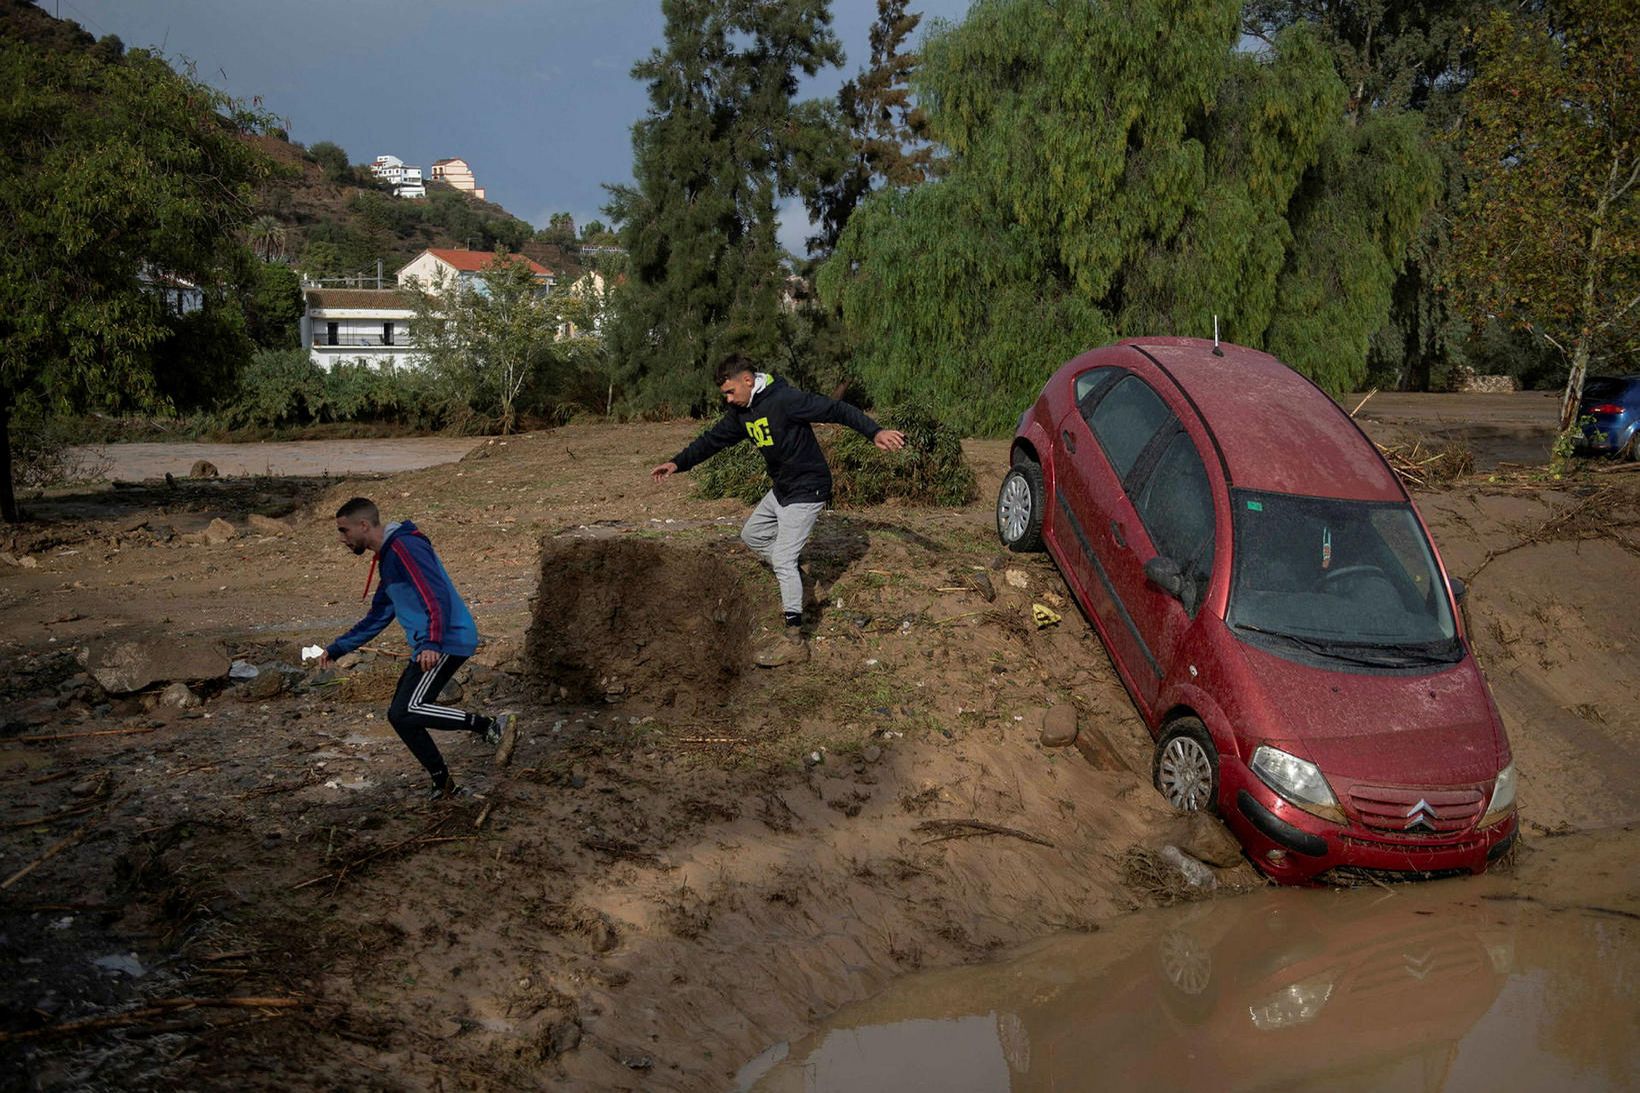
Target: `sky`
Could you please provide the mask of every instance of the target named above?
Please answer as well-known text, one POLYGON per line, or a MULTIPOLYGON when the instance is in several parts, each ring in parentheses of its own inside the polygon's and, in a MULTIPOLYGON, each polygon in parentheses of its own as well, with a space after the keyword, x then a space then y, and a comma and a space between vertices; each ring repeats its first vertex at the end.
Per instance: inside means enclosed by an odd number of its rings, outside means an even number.
MULTIPOLYGON (((629 69, 662 43, 661 0, 35 0, 46 11, 77 22, 96 37, 114 33, 129 47, 155 48, 175 64, 192 63, 198 78, 238 98, 260 97, 262 107, 287 121, 291 139, 310 146, 325 139, 339 144, 356 163, 390 153, 427 171, 434 160, 456 156, 468 161, 488 198, 539 227, 556 211, 569 211, 578 225, 603 216, 604 184, 631 181, 631 127, 647 110, 646 94, 629 69)), ((834 26, 846 55, 845 64, 806 82, 803 96, 830 96, 869 59, 868 29, 876 13, 875 0, 832 0, 834 26)), ((970 0, 911 0, 910 9, 926 15, 917 37, 937 18, 960 21, 970 0)), ((809 226, 800 204, 783 212, 781 241, 799 254, 809 226)))

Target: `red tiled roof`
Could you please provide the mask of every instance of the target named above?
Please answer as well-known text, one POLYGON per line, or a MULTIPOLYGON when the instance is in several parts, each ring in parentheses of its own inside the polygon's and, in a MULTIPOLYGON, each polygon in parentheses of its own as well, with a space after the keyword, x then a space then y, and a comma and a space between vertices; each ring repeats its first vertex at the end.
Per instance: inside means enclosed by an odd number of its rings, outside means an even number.
MULTIPOLYGON (((480 272, 497 260, 501 256, 491 252, 436 248, 429 248, 426 252, 462 272, 480 272)), ((522 258, 529 266, 534 273, 540 276, 552 276, 551 271, 539 263, 523 255, 511 254, 508 259, 522 258)))

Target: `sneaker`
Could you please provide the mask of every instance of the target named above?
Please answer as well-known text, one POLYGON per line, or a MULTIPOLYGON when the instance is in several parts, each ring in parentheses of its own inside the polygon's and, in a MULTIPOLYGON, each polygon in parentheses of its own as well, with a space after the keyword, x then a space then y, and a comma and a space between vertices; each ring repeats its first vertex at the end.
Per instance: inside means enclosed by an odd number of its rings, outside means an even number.
POLYGON ((483 736, 486 743, 493 747, 499 746, 510 727, 514 718, 514 714, 510 712, 504 712, 492 720, 488 728, 484 731, 483 736))
POLYGON ((774 636, 759 649, 754 662, 761 667, 776 667, 806 662, 810 656, 810 650, 799 627, 787 626, 780 635, 774 636))
POLYGON ((447 779, 443 784, 435 784, 429 788, 427 799, 432 802, 437 802, 467 797, 469 793, 466 787, 455 783, 452 779, 447 779))

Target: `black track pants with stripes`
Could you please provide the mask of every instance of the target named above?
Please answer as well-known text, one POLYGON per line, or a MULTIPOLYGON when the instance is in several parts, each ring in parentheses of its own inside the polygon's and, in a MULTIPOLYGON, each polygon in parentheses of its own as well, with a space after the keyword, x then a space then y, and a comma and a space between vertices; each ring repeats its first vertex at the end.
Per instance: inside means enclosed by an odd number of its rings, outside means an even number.
POLYGON ((450 707, 435 704, 438 695, 468 657, 442 654, 431 670, 423 671, 412 657, 401 676, 387 714, 388 720, 401 739, 437 784, 443 784, 447 774, 446 765, 428 730, 482 731, 488 727, 490 719, 450 707))

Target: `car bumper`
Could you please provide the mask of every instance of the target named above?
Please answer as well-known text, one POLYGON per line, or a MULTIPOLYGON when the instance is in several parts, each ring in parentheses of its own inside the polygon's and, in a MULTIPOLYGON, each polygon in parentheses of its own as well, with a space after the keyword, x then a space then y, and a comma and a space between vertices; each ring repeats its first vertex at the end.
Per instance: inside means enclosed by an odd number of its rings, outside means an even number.
POLYGON ((1281 798, 1239 762, 1221 764, 1221 813, 1257 868, 1280 883, 1307 884, 1337 880, 1348 884, 1357 879, 1418 879, 1437 876, 1480 873, 1508 851, 1516 836, 1518 821, 1515 813, 1487 829, 1468 831, 1453 839, 1392 840, 1356 824, 1335 824, 1307 813, 1281 798))

